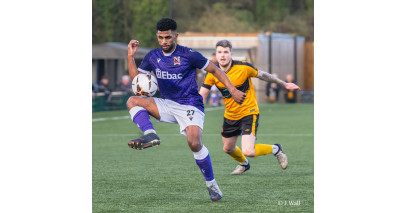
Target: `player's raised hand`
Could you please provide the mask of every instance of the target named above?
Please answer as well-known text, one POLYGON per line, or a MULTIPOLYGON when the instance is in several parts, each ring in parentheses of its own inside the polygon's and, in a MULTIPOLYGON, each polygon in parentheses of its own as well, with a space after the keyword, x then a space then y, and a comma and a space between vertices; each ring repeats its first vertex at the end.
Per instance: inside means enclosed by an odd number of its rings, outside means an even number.
POLYGON ((135 40, 131 40, 128 45, 128 55, 133 56, 134 56, 134 55, 136 52, 139 46, 139 41, 135 40))
POLYGON ((229 93, 233 96, 232 97, 236 103, 237 102, 240 105, 242 105, 243 101, 244 102, 246 95, 246 94, 241 91, 240 91, 236 89, 235 88, 234 92, 229 91, 231 92, 229 93))
POLYGON ((289 90, 300 90, 300 86, 299 88, 296 84, 292 83, 286 83, 285 86, 286 89, 289 90))

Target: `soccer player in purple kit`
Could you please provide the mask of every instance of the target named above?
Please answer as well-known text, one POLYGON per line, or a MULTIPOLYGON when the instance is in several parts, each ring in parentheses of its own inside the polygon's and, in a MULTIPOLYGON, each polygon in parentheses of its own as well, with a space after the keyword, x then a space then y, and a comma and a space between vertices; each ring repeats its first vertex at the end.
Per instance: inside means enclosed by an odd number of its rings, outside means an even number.
POLYGON ((236 102, 242 104, 245 98, 245 94, 234 87, 226 74, 199 53, 189 48, 175 44, 178 36, 176 31, 177 25, 174 19, 164 18, 157 22, 157 37, 160 47, 149 52, 144 58, 140 66, 137 68, 134 62, 133 57, 139 46, 138 40, 131 40, 128 46, 128 51, 129 73, 132 81, 139 72, 147 73, 154 72, 157 79, 161 94, 163 98, 157 98, 133 96, 128 99, 127 103, 127 107, 133 121, 144 133, 142 137, 132 140, 128 143, 129 147, 140 150, 160 144, 160 140, 150 120, 150 115, 156 118, 158 122, 178 123, 180 127, 180 133, 186 136, 188 144, 194 155, 195 160, 203 175, 212 201, 216 201, 222 199, 222 193, 214 178, 212 166, 209 151, 201 142, 204 119, 204 106, 202 97, 198 92, 198 87, 195 79, 196 67, 211 73, 223 83, 229 91, 236 102))

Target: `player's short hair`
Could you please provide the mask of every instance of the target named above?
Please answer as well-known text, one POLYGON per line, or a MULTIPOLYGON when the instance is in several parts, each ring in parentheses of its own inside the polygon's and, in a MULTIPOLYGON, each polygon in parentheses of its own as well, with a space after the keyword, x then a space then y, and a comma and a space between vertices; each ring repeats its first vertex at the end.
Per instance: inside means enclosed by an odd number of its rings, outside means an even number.
POLYGON ((157 22, 157 30, 160 31, 166 31, 170 30, 175 31, 177 30, 177 24, 175 20, 168 18, 163 18, 157 22))
POLYGON ((229 47, 231 52, 232 46, 232 45, 230 41, 226 40, 221 40, 216 43, 216 49, 218 46, 225 47, 223 48, 228 47, 229 47))

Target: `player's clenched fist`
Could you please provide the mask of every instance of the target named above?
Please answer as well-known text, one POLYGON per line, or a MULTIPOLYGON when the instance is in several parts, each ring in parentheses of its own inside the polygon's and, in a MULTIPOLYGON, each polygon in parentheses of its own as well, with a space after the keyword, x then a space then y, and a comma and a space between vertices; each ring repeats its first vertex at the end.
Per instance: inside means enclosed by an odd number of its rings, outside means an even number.
POLYGON ((136 52, 139 46, 139 41, 135 40, 131 40, 128 45, 128 55, 133 56, 136 52))
POLYGON ((232 92, 230 91, 231 94, 233 99, 234 99, 234 101, 238 103, 240 105, 242 105, 243 101, 244 102, 246 95, 246 94, 239 90, 236 89, 232 92))

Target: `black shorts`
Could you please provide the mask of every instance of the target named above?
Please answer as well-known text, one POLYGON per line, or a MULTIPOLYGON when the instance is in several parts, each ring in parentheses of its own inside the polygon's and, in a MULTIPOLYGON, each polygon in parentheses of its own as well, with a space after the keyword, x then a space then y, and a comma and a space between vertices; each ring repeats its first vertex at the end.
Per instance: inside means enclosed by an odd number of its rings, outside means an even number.
POLYGON ((259 114, 257 115, 249 115, 239 120, 231 120, 224 118, 222 133, 221 133, 223 137, 228 138, 235 136, 244 135, 250 135, 252 132, 255 137, 257 132, 258 126, 259 114))

